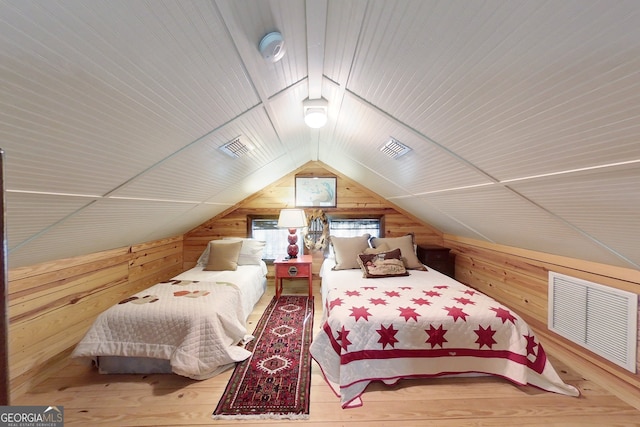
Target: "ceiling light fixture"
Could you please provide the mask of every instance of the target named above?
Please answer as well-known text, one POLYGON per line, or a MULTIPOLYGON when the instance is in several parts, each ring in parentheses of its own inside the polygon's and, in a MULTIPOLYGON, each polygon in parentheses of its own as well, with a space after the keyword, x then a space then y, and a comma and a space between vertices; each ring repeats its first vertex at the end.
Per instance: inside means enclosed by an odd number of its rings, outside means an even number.
POLYGON ((304 120, 307 125, 312 128, 320 128, 324 126, 327 122, 327 101, 323 98, 318 99, 308 99, 303 102, 304 120))

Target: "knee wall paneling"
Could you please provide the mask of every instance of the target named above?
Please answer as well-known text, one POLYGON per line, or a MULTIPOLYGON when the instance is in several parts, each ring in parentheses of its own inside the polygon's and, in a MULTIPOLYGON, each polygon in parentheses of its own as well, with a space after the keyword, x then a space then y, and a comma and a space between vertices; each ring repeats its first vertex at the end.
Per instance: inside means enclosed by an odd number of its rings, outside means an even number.
MULTIPOLYGON (((500 302, 516 310, 536 331, 542 341, 552 342, 590 362, 597 367, 640 389, 640 363, 636 362, 638 367, 636 375, 569 341, 550 331, 547 326, 548 302, 548 272, 553 271, 619 289, 635 293, 640 295, 640 275, 638 271, 530 251, 445 235, 443 244, 456 253, 456 279, 489 295, 500 302)), ((638 355, 640 355, 640 341, 638 355)))
POLYGON ((55 371, 66 359, 98 314, 122 299, 160 281, 174 276, 182 270, 182 237, 176 237, 64 260, 59 260, 9 271, 9 355, 11 390, 12 396, 20 395, 55 371))

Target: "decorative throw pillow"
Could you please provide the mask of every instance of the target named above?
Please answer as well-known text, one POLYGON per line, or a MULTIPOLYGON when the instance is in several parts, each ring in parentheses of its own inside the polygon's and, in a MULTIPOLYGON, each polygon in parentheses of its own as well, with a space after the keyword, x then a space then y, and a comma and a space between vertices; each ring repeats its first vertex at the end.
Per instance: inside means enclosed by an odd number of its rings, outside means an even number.
POLYGON ((358 255, 364 252, 369 247, 368 242, 370 235, 365 233, 364 235, 356 237, 341 237, 331 236, 330 240, 335 256, 335 265, 332 270, 353 269, 359 268, 358 255))
POLYGON ((426 270, 426 268, 417 257, 413 242, 413 235, 404 235, 406 236, 391 238, 374 238, 371 240, 374 247, 378 247, 383 244, 387 244, 389 248, 399 248, 401 252, 403 260, 407 269, 426 270))
POLYGON ((204 269, 206 271, 218 271, 229 270, 233 271, 237 270, 237 265, 238 259, 242 245, 242 241, 222 240, 214 240, 209 243, 209 258, 207 264, 204 269))
POLYGON ((223 240, 229 240, 242 241, 242 245, 238 259, 238 265, 259 265, 262 261, 264 249, 266 245, 265 241, 258 240, 250 238, 230 237, 224 237, 223 240))
POLYGON ((395 249, 391 251, 369 254, 362 254, 358 255, 358 260, 363 273, 363 277, 368 278, 397 277, 395 276, 408 276, 409 274, 405 269, 403 260, 401 258, 401 253, 400 249, 395 249))

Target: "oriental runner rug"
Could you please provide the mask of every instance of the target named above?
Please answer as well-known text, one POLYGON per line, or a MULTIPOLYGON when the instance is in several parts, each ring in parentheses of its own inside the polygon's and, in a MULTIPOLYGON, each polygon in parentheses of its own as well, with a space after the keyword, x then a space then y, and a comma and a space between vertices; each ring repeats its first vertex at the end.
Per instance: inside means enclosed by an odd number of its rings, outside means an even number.
POLYGON ((237 364, 222 396, 212 416, 216 419, 309 419, 309 399, 311 376, 311 360, 309 349, 312 340, 313 320, 313 297, 284 295, 278 299, 273 298, 257 325, 253 334, 255 338, 245 348, 253 353, 249 358, 237 364))

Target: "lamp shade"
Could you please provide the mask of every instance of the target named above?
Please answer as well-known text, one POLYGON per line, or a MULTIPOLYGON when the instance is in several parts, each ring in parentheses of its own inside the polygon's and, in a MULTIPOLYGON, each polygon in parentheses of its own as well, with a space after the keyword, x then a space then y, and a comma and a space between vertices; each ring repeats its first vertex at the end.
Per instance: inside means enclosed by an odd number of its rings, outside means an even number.
POLYGON ((306 227, 307 224, 306 216, 303 209, 282 209, 280 213, 277 226, 280 228, 296 229, 297 228, 306 227))

